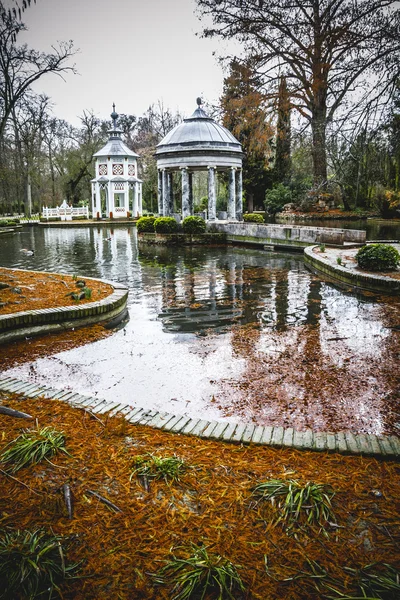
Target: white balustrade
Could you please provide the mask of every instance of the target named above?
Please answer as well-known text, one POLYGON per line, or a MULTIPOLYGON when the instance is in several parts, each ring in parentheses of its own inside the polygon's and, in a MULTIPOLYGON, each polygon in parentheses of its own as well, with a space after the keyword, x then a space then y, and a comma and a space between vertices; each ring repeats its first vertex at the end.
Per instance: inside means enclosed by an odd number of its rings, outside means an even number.
POLYGON ((43 207, 42 213, 42 217, 47 219, 52 218, 59 218, 63 221, 72 220, 73 218, 80 217, 89 218, 89 210, 87 206, 83 207, 70 207, 64 201, 61 206, 53 208, 43 207))

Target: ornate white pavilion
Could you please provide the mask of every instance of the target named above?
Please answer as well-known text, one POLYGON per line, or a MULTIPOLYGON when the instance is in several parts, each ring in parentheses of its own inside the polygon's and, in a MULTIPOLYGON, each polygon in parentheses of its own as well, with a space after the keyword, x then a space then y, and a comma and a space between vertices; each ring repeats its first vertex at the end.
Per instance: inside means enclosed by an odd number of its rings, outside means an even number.
POLYGON ((105 214, 105 218, 118 218, 129 217, 128 213, 135 217, 142 215, 142 182, 137 176, 137 160, 140 156, 128 148, 121 138, 122 130, 117 128, 118 115, 115 111, 115 103, 111 115, 113 123, 112 129, 107 132, 111 135, 106 145, 93 155, 96 160, 95 167, 95 177, 92 181, 92 210, 93 218, 102 218, 105 214))
POLYGON ((216 177, 220 171, 229 171, 229 191, 227 212, 229 220, 242 220, 242 196, 243 192, 242 177, 242 163, 243 153, 241 143, 225 128, 214 121, 201 107, 201 99, 197 98, 198 107, 191 116, 170 131, 158 145, 155 154, 157 160, 158 176, 158 211, 160 215, 166 216, 173 215, 173 173, 181 170, 182 178, 182 218, 193 214, 193 199, 192 176, 194 171, 208 171, 208 220, 216 220, 216 177))

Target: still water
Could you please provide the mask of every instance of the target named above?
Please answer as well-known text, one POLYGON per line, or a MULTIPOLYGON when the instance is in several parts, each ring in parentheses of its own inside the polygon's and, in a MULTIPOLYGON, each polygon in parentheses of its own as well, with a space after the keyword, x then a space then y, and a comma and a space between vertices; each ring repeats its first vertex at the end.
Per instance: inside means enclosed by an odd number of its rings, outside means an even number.
POLYGON ((206 248, 172 248, 138 245, 135 228, 34 228, 0 237, 0 265, 97 277, 124 283, 129 287, 129 321, 110 337, 86 346, 53 355, 2 373, 28 380, 34 372, 38 383, 98 396, 107 400, 211 419, 223 419, 307 428, 382 433, 395 433, 399 393, 398 373, 400 306, 396 298, 362 297, 338 289, 308 272, 300 255, 234 247, 206 248), (21 248, 34 249, 34 257, 26 257, 20 253, 21 248))

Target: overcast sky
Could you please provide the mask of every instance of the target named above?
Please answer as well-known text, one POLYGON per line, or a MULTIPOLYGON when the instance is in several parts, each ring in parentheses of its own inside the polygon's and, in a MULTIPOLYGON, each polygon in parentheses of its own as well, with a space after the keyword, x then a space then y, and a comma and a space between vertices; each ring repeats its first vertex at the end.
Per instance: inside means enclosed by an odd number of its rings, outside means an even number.
POLYGON ((223 56, 227 50, 219 40, 208 40, 195 36, 201 29, 201 23, 194 13, 195 0, 38 0, 22 16, 28 30, 19 39, 38 50, 51 51, 51 45, 58 41, 73 40, 79 52, 73 60, 80 75, 67 74, 65 82, 55 75, 46 75, 35 87, 36 92, 45 92, 54 101, 54 115, 78 125, 78 116, 85 110, 91 109, 99 118, 108 118, 115 100, 117 112, 140 115, 153 103, 163 100, 165 106, 189 116, 196 107, 196 97, 201 95, 210 102, 216 102, 222 93, 223 73, 213 52, 223 56))

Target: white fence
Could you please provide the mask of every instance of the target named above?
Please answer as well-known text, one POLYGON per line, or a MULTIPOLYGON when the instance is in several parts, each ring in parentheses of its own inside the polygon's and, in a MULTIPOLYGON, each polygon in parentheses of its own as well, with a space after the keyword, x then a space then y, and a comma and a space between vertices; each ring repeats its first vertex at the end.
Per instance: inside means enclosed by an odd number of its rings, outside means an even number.
POLYGON ((42 214, 42 218, 59 218, 63 221, 67 221, 77 217, 82 217, 89 218, 89 211, 88 207, 77 207, 63 206, 52 208, 43 207, 42 214))

